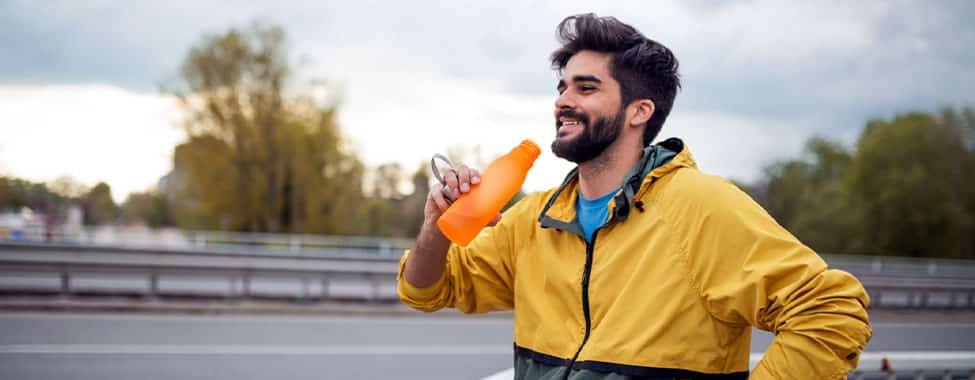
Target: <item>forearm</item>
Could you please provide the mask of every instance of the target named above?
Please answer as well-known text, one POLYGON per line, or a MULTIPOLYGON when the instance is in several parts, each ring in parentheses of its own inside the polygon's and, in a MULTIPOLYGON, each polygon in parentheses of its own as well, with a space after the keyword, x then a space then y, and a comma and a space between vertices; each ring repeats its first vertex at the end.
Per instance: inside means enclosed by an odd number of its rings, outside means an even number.
POLYGON ((441 233, 434 220, 424 222, 404 266, 404 279, 412 286, 418 288, 424 288, 434 285, 443 275, 446 265, 446 255, 451 242, 441 233))

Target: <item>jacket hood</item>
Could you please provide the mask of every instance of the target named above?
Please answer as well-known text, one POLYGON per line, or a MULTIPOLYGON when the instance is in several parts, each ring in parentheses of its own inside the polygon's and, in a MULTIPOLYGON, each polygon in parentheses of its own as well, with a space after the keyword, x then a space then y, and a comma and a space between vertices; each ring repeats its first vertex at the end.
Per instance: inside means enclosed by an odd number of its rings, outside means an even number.
MULTIPOLYGON (((632 206, 657 178, 683 167, 697 167, 690 153, 680 138, 670 138, 659 143, 644 148, 641 158, 625 176, 616 195, 610 202, 610 220, 625 221, 632 206)), ((584 236, 577 219, 575 207, 578 195, 578 167, 568 173, 563 182, 552 194, 541 211, 538 220, 543 228, 554 228, 566 230, 584 236)))

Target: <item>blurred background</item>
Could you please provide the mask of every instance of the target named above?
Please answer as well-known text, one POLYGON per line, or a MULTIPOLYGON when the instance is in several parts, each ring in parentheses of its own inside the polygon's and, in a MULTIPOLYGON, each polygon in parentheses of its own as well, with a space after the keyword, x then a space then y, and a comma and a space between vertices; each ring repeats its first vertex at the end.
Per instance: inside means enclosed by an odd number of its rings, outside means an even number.
MULTIPOLYGON (((463 317, 449 311, 420 315, 398 304, 395 295, 396 261, 419 229, 424 199, 432 182, 428 159, 436 152, 480 168, 527 137, 547 146, 553 138, 557 75, 547 57, 556 48, 555 25, 568 15, 591 12, 619 18, 672 49, 680 61, 683 87, 659 139, 677 135, 686 141, 702 171, 731 179, 833 266, 856 274, 871 293, 875 334, 854 377, 969 378, 975 365, 975 95, 975 6, 966 1, 821 2, 804 4, 763 1, 618 2, 600 6, 570 1, 532 1, 495 3, 339 1, 254 2, 0 1, 0 378, 46 379, 211 378, 376 378, 390 375, 421 379, 482 378, 511 367, 511 314, 463 317)), ((557 186, 572 166, 544 150, 519 196, 557 186)), ((753 364, 772 338, 767 332, 754 332, 753 364)))

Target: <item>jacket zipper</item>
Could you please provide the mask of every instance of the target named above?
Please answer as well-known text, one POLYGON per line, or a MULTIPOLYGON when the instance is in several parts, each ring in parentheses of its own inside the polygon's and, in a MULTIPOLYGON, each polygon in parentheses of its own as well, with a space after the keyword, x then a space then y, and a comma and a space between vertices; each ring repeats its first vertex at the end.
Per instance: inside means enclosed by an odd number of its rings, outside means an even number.
POLYGON ((600 226, 593 232, 592 241, 586 243, 586 259, 581 286, 583 311, 586 327, 583 339, 577 351, 568 365, 563 379, 568 380, 578 357, 589 338, 591 330, 591 322, 589 300, 588 290, 591 275, 594 247, 598 233, 602 226, 600 226))

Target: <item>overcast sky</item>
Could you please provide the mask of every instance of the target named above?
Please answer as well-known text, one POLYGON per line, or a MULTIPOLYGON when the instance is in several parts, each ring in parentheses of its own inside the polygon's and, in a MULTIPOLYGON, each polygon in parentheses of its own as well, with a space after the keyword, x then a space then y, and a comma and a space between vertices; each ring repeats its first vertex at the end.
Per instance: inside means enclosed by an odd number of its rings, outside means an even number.
MULTIPOLYGON (((746 181, 758 179, 762 167, 773 160, 798 156, 803 142, 814 133, 852 144, 866 120, 908 111, 975 104, 975 4, 970 1, 799 2, 634 1, 594 7, 583 1, 442 2, 424 1, 187 1, 139 2, 89 1, 0 1, 0 172, 44 181, 67 174, 89 184, 107 180, 120 202, 128 192, 148 189, 171 168, 172 147, 185 137, 177 126, 182 117, 172 101, 158 91, 159 84, 174 83, 181 60, 200 37, 258 21, 282 26, 288 32, 293 59, 300 64, 301 80, 321 78, 341 85, 340 121, 343 132, 368 166, 396 160, 410 172, 427 157, 455 145, 480 146, 487 156, 498 155, 528 137, 547 147, 554 136, 552 113, 557 78, 546 58, 556 46, 554 27, 564 16, 590 11, 619 18, 671 48, 680 60, 683 86, 660 137, 679 136, 686 141, 703 171, 746 181)), ((571 165, 545 152, 529 175, 527 189, 540 190, 557 185, 571 165)))

